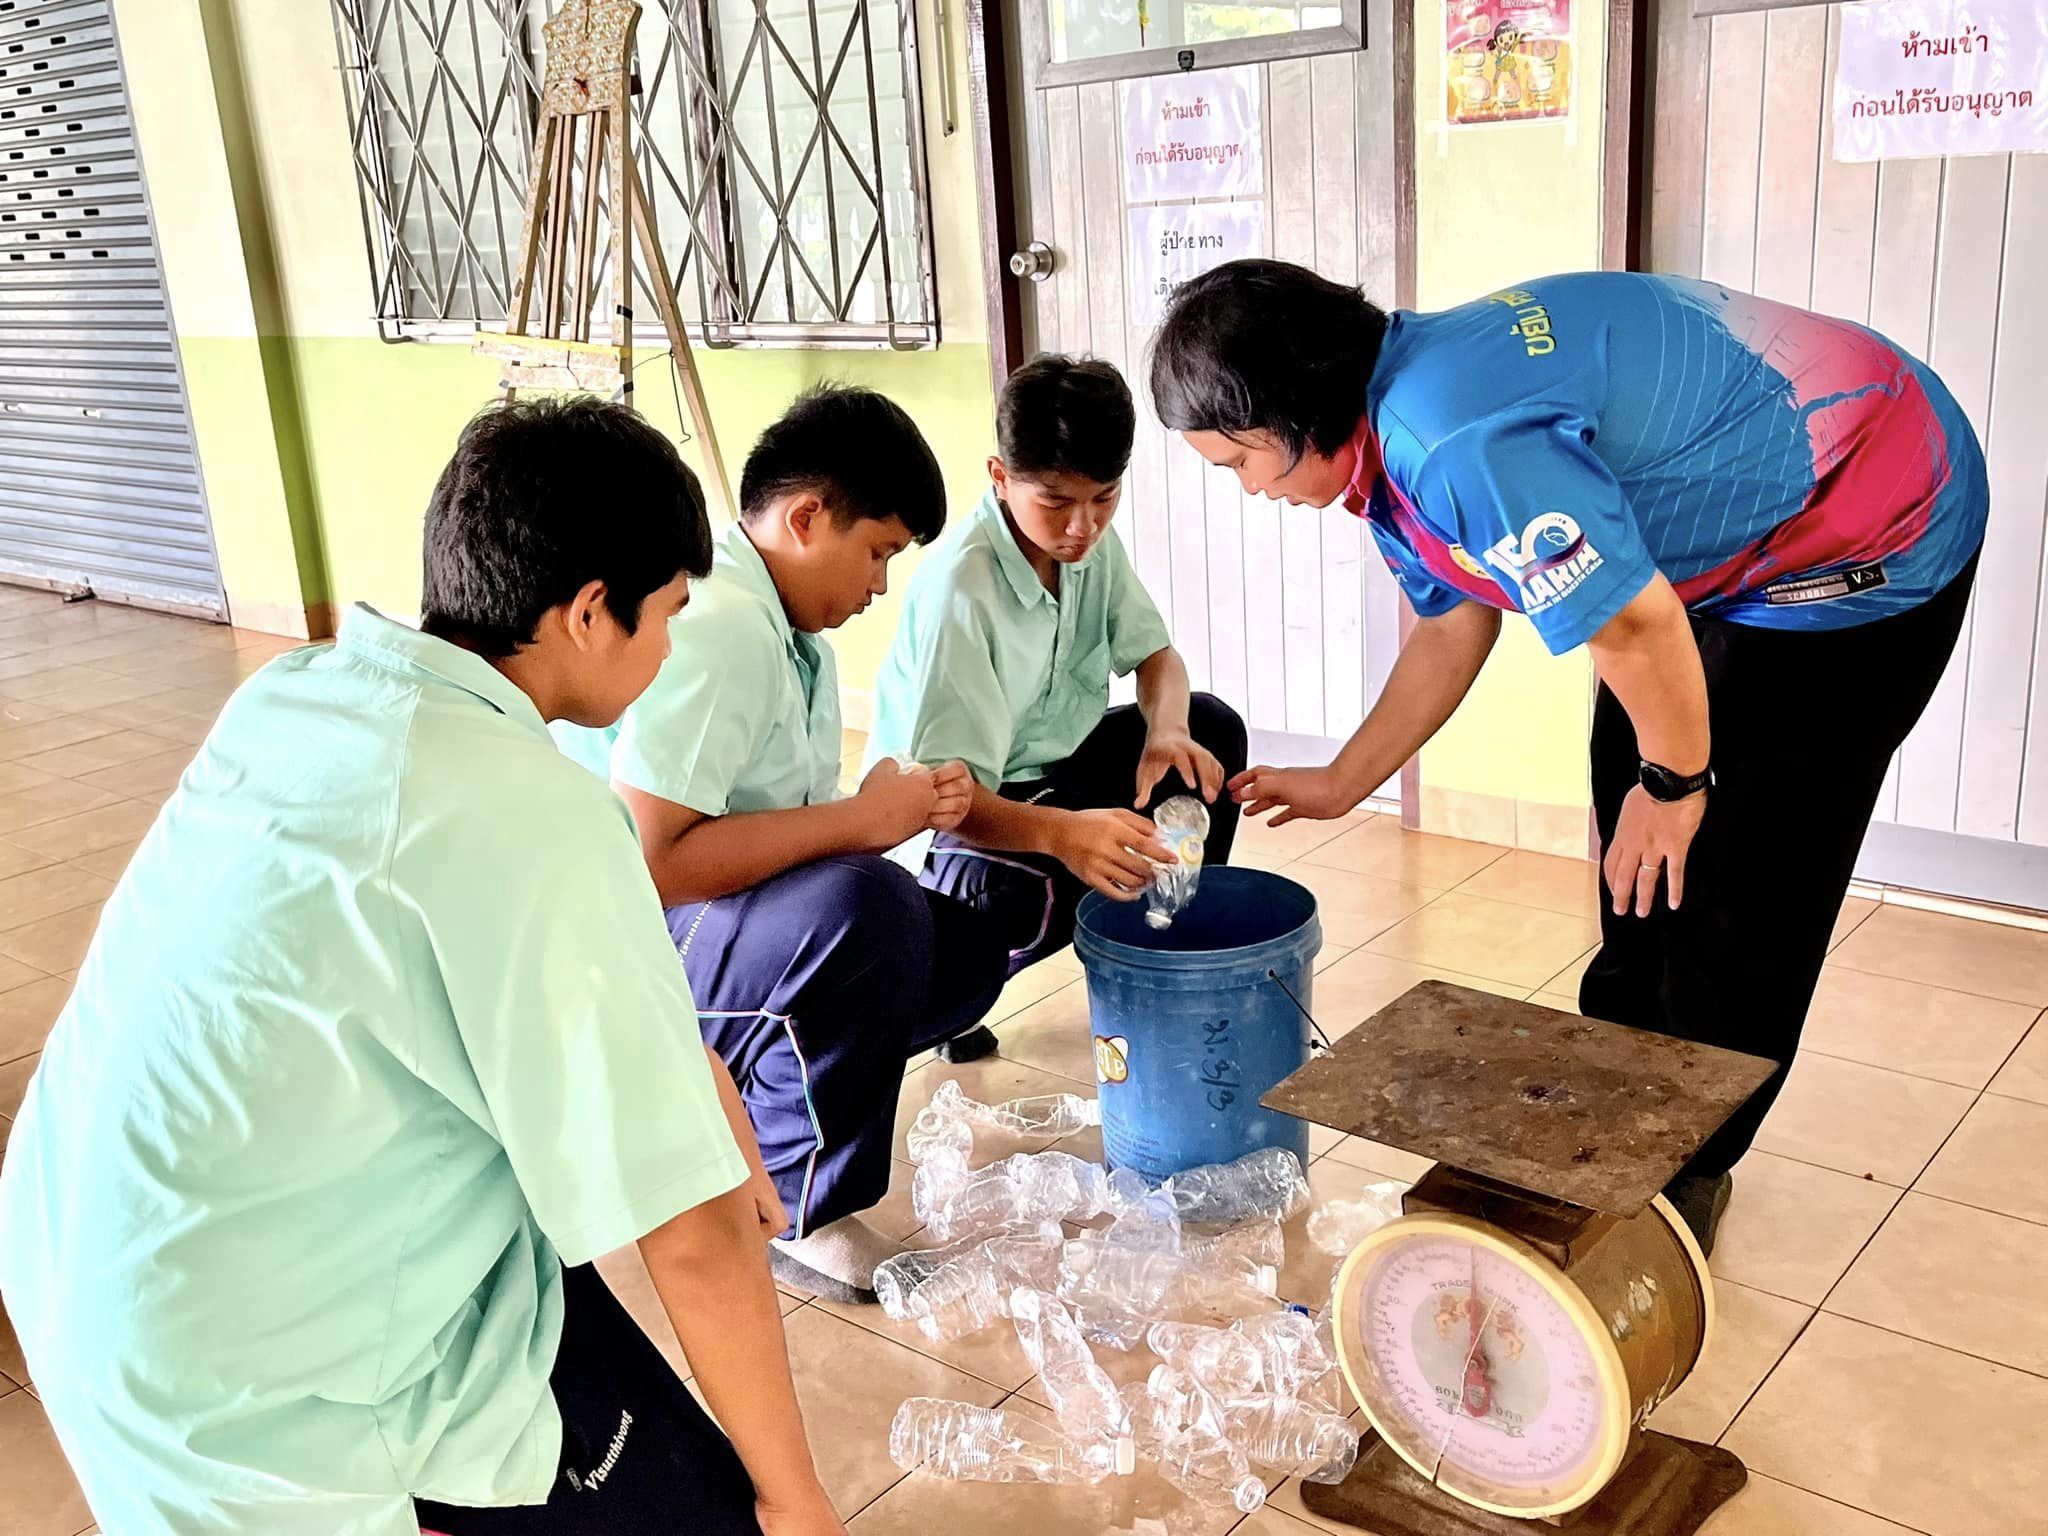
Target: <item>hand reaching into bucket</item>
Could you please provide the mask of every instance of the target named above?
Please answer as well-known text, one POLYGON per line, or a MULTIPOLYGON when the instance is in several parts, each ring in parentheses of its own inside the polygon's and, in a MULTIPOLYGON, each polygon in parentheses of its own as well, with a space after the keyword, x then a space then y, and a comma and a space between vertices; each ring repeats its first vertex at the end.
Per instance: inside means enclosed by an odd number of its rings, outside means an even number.
POLYGON ((1139 899, 1152 881, 1154 864, 1177 863, 1174 853, 1159 838, 1154 823, 1132 811, 1117 809, 1073 811, 1062 817, 1050 850, 1080 881, 1114 900, 1129 901, 1139 899))
POLYGON ((1141 810, 1146 806, 1154 791, 1170 772, 1178 772, 1183 783, 1207 802, 1214 802, 1224 786, 1224 768, 1215 755, 1196 741, 1188 730, 1156 729, 1149 733, 1137 769, 1134 807, 1141 810))

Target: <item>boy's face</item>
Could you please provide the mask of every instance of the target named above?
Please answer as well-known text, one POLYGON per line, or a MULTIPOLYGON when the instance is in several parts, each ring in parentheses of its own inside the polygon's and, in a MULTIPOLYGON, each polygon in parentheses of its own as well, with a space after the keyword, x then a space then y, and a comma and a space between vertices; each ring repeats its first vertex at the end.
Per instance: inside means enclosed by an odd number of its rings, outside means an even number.
POLYGON ((1298 505, 1324 507, 1333 504, 1351 484, 1356 458, 1348 447, 1333 458, 1320 455, 1311 444, 1296 461, 1270 432, 1252 431, 1240 437, 1204 430, 1182 432, 1183 439, 1211 464, 1235 472, 1245 493, 1298 505))
POLYGON ((670 652, 669 626, 688 601, 688 576, 683 574, 645 596, 636 626, 629 633, 602 600, 602 585, 594 582, 568 606, 568 623, 576 638, 571 709, 567 717, 578 725, 601 727, 611 726, 651 683, 670 652))
POLYGON ((900 517, 854 519, 843 523, 812 497, 810 513, 787 524, 796 536, 790 557, 778 565, 778 585, 793 627, 809 634, 839 628, 887 591, 887 563, 914 542, 910 530, 900 517))
POLYGON ((991 458, 988 468, 996 491, 1020 534, 1046 556, 1063 565, 1084 560, 1108 528, 1120 501, 1122 480, 1100 482, 1072 472, 1052 471, 1026 478, 1009 473, 999 458, 991 458))

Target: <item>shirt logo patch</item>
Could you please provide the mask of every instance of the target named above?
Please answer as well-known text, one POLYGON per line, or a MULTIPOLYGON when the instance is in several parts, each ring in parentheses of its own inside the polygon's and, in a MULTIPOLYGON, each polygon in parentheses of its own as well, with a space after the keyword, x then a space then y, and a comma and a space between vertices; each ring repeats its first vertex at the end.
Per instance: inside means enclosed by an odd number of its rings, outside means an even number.
POLYGON ((1486 550, 1486 561, 1514 581, 1521 593, 1523 613, 1532 615, 1541 612, 1569 594, 1604 563, 1575 520, 1563 512, 1545 512, 1528 522, 1518 541, 1513 535, 1502 539, 1486 550))
POLYGON ((1517 318, 1515 324, 1509 327, 1510 334, 1517 336, 1523 343, 1526 355, 1532 357, 1548 355, 1556 350, 1556 340, 1548 310, 1531 291, 1519 289, 1508 289, 1489 295, 1488 300, 1511 307, 1517 318))
POLYGON ((1772 583, 1761 590, 1768 606, 1787 606, 1835 600, 1888 585, 1888 576, 1880 562, 1826 574, 1772 583))

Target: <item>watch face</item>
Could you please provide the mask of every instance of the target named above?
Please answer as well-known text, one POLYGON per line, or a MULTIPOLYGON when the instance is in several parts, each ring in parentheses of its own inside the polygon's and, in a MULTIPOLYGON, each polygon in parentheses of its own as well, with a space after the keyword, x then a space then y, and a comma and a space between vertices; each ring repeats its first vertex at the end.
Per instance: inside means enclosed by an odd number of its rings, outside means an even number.
POLYGON ((1392 1233, 1363 1264, 1363 1280, 1346 1292, 1347 1353, 1364 1367, 1354 1385, 1376 1428, 1407 1460, 1447 1490, 1490 1509, 1534 1514, 1569 1505, 1580 1491, 1606 1477, 1625 1434, 1628 1404, 1609 1341, 1561 1274, 1539 1256, 1441 1223, 1421 1223, 1410 1237, 1392 1233))

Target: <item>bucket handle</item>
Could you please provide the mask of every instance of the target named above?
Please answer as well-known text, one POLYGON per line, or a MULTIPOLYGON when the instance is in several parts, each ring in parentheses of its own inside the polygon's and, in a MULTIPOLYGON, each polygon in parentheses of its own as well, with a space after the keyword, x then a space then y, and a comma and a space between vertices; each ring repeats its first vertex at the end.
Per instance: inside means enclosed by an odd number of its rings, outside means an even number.
POLYGON ((1321 1051, 1329 1051, 1334 1049, 1333 1043, 1320 1025, 1278 973, 1277 969, 1269 968, 1267 977, 1278 986, 1310 1026, 1317 1038, 1314 1046, 1321 1051))

